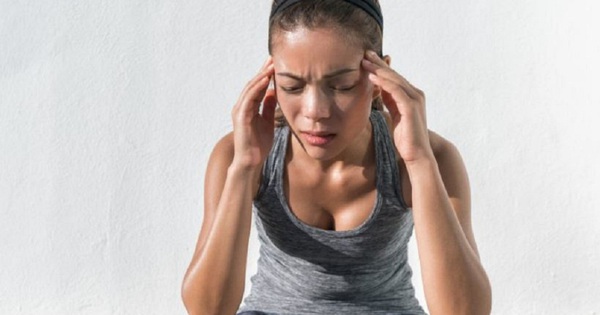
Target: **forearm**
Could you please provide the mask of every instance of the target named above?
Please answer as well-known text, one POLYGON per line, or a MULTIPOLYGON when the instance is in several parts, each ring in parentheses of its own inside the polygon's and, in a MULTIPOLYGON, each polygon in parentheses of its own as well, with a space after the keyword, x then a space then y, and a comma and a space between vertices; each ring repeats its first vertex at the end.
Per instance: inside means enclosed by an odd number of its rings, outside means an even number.
POLYGON ((463 231, 450 201, 435 159, 425 161, 407 166, 412 186, 412 206, 424 288, 428 306, 431 314, 489 314, 491 301, 490 285, 484 270, 475 251, 469 243, 463 231))
POLYGON ((254 177, 253 173, 233 167, 229 167, 226 179, 213 223, 205 244, 195 264, 191 268, 184 282, 184 302, 190 314, 203 314, 207 313, 232 314, 236 311, 243 297, 248 246, 251 223, 251 211, 253 194, 252 183, 254 177))

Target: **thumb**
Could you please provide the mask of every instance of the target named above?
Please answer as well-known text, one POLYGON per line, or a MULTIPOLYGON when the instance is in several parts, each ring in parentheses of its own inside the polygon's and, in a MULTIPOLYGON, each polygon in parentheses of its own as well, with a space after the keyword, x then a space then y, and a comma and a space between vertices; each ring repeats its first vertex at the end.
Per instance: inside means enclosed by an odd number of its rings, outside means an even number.
POLYGON ((381 93, 381 97, 385 107, 387 108, 393 120, 394 120, 400 115, 400 111, 399 110, 398 105, 392 95, 388 92, 382 89, 381 93))
POLYGON ((275 110, 277 103, 276 95, 274 89, 270 89, 266 91, 265 96, 263 100, 262 113, 263 118, 269 123, 274 122, 275 110))

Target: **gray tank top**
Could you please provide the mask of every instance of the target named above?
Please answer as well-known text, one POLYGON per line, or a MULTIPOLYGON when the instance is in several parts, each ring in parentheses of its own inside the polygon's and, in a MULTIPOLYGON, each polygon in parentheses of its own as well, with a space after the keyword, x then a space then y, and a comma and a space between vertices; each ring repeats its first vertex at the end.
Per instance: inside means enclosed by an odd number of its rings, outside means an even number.
POLYGON ((291 130, 286 126, 276 128, 274 143, 263 169, 263 179, 253 206, 254 218, 260 244, 260 252, 256 274, 251 277, 251 292, 244 300, 238 311, 260 311, 271 314, 425 314, 414 295, 414 289, 411 281, 412 271, 407 260, 407 244, 413 231, 413 220, 411 211, 402 199, 398 166, 395 157, 395 151, 383 114, 374 109, 370 115, 375 143, 377 196, 375 204, 369 217, 356 229, 344 231, 334 231, 317 228, 300 221, 290 209, 283 190, 284 159, 291 130))

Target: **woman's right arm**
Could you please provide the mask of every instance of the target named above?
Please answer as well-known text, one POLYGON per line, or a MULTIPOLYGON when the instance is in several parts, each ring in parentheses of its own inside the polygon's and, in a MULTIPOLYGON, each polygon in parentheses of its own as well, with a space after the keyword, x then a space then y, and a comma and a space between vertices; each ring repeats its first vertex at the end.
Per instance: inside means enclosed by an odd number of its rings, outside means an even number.
POLYGON ((182 299, 189 314, 235 314, 243 298, 249 237, 251 225, 252 201, 258 189, 261 168, 272 145, 274 124, 273 119, 276 102, 274 92, 267 89, 273 70, 270 58, 255 78, 248 83, 232 112, 234 131, 219 141, 210 157, 205 177, 204 216, 201 230, 193 257, 184 277, 182 288, 182 299), (258 110, 263 103, 262 115, 258 110))
POLYGON ((243 295, 249 236, 251 223, 251 209, 253 194, 255 187, 254 174, 243 170, 232 165, 233 155, 233 138, 231 134, 221 140, 216 146, 209 161, 205 178, 204 215, 202 226, 192 261, 185 275, 182 288, 182 299, 189 314, 233 314, 239 305, 243 295))

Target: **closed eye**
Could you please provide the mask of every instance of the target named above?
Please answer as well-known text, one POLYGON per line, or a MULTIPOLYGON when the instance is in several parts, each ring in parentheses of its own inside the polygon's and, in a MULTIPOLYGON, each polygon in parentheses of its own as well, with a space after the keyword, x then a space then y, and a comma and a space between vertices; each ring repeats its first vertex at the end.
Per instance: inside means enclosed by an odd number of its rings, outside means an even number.
POLYGON ((356 87, 358 85, 353 85, 349 86, 336 86, 332 87, 333 90, 340 91, 350 91, 356 87))
POLYGON ((303 87, 301 86, 280 86, 280 89, 284 91, 284 92, 291 93, 296 93, 301 91, 303 87))

